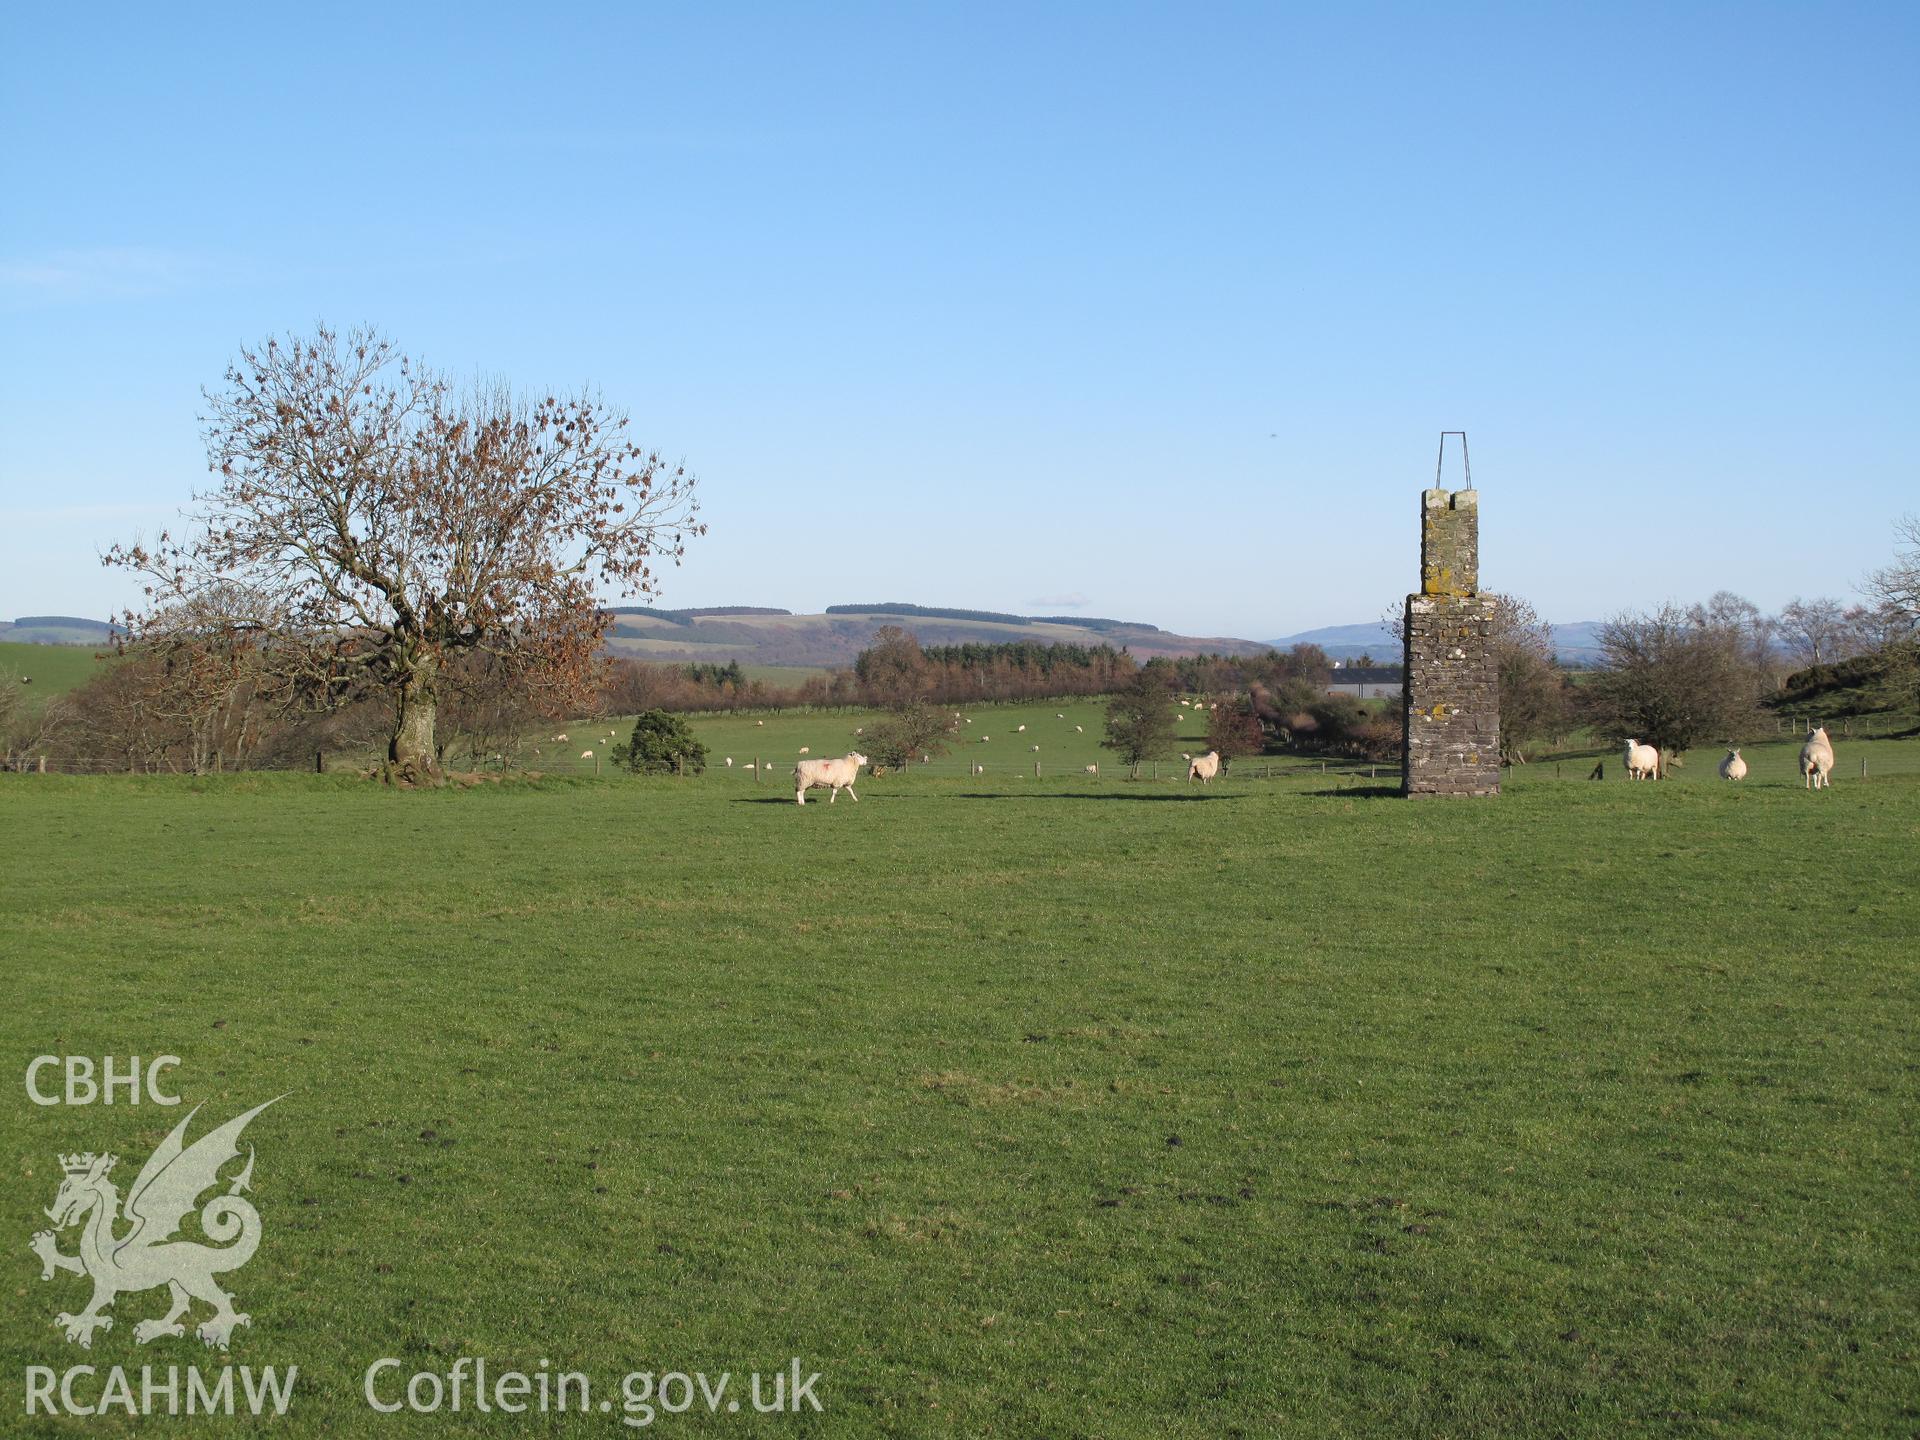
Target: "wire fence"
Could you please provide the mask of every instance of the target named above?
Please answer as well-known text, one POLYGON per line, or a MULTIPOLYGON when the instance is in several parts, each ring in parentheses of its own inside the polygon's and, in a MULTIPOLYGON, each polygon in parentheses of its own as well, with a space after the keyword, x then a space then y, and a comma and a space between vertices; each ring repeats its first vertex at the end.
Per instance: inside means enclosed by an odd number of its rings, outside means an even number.
MULTIPOLYGON (((1045 744, 1036 752, 1021 736, 1004 747, 965 742, 891 770, 875 768, 873 778, 972 778, 995 781, 1076 779, 1097 781, 1185 779, 1186 757, 1159 758, 1134 767, 1085 741, 1045 744)), ((1838 756, 1835 778, 1862 779, 1920 774, 1920 737, 1910 721, 1896 716, 1839 717, 1827 725, 1838 756)), ((1228 761, 1221 773, 1234 781, 1283 781, 1321 776, 1340 783, 1399 784, 1399 761, 1287 752, 1228 761)), ((608 778, 628 772, 614 762, 612 738, 580 749, 524 746, 510 752, 446 757, 448 769, 494 773, 608 778)), ((0 773, 90 775, 118 774, 195 775, 178 760, 27 754, 0 758, 0 773)), ((1563 749, 1508 768, 1509 776, 1529 780, 1625 779, 1617 746, 1563 749)), ((703 775, 772 789, 790 786, 799 756, 790 751, 722 754, 710 748, 703 775)), ((1805 726, 1803 721, 1766 722, 1742 747, 1750 766, 1792 773, 1805 726)), ((379 768, 379 752, 317 751, 310 758, 196 773, 305 772, 367 774, 379 768)), ((1715 777, 1724 750, 1704 746, 1677 760, 1669 778, 1715 777)), ((694 767, 684 762, 676 768, 683 778, 695 779, 694 767)), ((1197 755, 1205 741, 1183 740, 1197 755)))

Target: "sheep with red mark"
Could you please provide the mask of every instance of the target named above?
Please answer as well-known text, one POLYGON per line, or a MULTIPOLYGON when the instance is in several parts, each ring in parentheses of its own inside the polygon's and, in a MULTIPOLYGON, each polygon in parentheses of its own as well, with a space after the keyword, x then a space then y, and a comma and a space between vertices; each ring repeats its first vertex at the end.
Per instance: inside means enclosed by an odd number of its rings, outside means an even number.
POLYGON ((857 804, 858 797, 853 788, 860 768, 870 763, 867 756, 851 751, 845 756, 834 759, 810 759, 800 761, 795 770, 796 802, 804 805, 806 790, 823 786, 830 789, 830 806, 843 788, 857 804))

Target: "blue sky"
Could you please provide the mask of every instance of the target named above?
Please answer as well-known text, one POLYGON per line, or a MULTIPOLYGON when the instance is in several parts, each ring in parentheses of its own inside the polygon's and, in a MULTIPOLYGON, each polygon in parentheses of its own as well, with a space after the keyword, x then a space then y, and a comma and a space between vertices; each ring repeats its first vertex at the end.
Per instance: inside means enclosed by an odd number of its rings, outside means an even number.
POLYGON ((240 344, 314 323, 374 323, 435 366, 543 388, 593 383, 700 476, 712 532, 669 577, 663 604, 820 605, 877 599, 1122 616, 1195 633, 1261 637, 1376 616, 1414 583, 1417 503, 1442 429, 1468 429, 1483 506, 1483 579, 1566 621, 1731 587, 1772 608, 1797 594, 1843 594, 1892 551, 1892 520, 1920 506, 1920 5, 933 6, 281 7, 8 7, 0 40, 0 612, 104 613, 132 595, 95 557, 108 542, 158 528, 203 478, 198 399, 240 344))

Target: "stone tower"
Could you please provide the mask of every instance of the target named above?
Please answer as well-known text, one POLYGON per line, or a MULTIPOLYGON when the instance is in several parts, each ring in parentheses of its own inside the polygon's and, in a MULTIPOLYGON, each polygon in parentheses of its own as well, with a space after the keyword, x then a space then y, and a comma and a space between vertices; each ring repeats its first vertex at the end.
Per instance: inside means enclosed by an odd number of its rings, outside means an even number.
POLYGON ((1403 792, 1408 795, 1496 795, 1500 786, 1498 688, 1493 639, 1496 599, 1478 589, 1478 507, 1476 490, 1432 488, 1422 495, 1421 590, 1407 598, 1404 620, 1404 729, 1403 792))

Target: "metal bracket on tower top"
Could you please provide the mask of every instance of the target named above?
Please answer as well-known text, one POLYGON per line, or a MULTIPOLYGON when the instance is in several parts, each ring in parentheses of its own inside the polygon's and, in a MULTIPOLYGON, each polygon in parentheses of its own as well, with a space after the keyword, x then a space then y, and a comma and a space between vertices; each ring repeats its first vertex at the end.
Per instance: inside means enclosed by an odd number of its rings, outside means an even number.
POLYGON ((1441 480, 1444 465, 1445 441, 1448 436, 1458 436, 1462 442, 1460 447, 1465 478, 1465 484, 1462 488, 1471 490, 1473 486, 1467 443, 1467 432, 1461 431, 1441 431, 1439 453, 1436 468, 1435 489, 1443 488, 1441 480))

